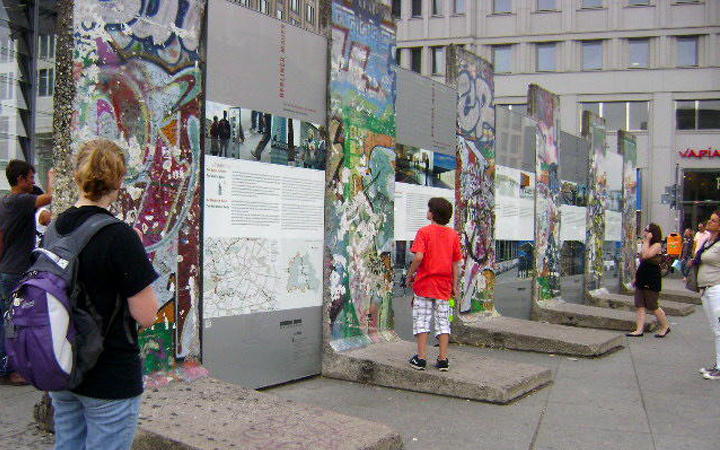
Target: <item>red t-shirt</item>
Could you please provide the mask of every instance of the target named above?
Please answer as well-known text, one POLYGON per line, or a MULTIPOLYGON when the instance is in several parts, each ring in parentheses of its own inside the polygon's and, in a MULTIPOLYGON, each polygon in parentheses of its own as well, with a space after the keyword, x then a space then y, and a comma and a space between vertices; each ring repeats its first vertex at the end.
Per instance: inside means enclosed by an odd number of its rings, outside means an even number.
POLYGON ((423 253, 424 257, 417 271, 413 288, 415 294, 419 296, 445 300, 449 300, 452 294, 453 280, 453 263, 462 260, 459 235, 454 229, 436 224, 432 224, 419 229, 411 249, 412 253, 423 253))

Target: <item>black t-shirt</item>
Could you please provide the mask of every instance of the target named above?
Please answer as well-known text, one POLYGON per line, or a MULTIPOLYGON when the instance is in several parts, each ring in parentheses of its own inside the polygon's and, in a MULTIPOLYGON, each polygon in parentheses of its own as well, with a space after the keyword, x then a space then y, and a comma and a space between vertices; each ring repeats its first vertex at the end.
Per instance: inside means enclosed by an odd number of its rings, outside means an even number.
POLYGON ((2 242, 3 246, 2 256, 0 260, 0 273, 22 274, 29 268, 31 260, 31 253, 35 245, 35 214, 36 210, 35 206, 37 195, 23 193, 21 194, 11 194, 0 200, 0 228, 3 234, 2 242))
MULTIPOLYGON (((119 293, 122 301, 122 309, 110 326, 104 342, 104 349, 95 367, 86 374, 85 380, 73 393, 101 399, 126 399, 142 394, 142 369, 136 323, 129 314, 128 298, 137 294, 159 277, 154 269, 136 232, 127 224, 119 223, 105 227, 92 238, 80 255, 78 279, 107 325, 115 307, 119 293), (128 320, 132 343, 128 338, 125 324, 128 320)), ((78 227, 90 216, 96 214, 110 214, 106 209, 93 206, 71 207, 56 219, 57 231, 61 234, 70 233, 78 227)))

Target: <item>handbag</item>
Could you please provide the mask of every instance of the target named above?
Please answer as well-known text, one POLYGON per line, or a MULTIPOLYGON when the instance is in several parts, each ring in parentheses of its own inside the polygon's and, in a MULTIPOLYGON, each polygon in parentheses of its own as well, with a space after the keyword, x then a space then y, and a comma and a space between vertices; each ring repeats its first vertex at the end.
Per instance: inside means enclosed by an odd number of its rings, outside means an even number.
POLYGON ((692 264, 689 269, 686 279, 685 287, 689 290, 695 292, 700 292, 700 289, 698 285, 697 274, 698 276, 698 265, 692 264))

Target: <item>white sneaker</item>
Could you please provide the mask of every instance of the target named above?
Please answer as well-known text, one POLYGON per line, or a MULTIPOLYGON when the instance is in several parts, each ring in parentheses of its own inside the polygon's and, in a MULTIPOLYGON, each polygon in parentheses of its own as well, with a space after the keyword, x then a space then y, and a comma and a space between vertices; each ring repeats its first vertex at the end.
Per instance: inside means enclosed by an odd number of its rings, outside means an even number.
POLYGON ((704 378, 710 380, 720 380, 720 370, 716 369, 715 369, 703 375, 704 378))

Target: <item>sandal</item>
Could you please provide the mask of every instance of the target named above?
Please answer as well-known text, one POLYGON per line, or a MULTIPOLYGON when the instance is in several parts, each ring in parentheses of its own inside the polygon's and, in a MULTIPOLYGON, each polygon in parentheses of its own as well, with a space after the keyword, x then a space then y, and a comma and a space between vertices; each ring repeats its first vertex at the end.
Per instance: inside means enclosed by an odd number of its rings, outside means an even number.
POLYGON ((664 334, 660 334, 658 333, 654 335, 657 338, 663 338, 667 336, 671 331, 671 328, 668 328, 664 334))

